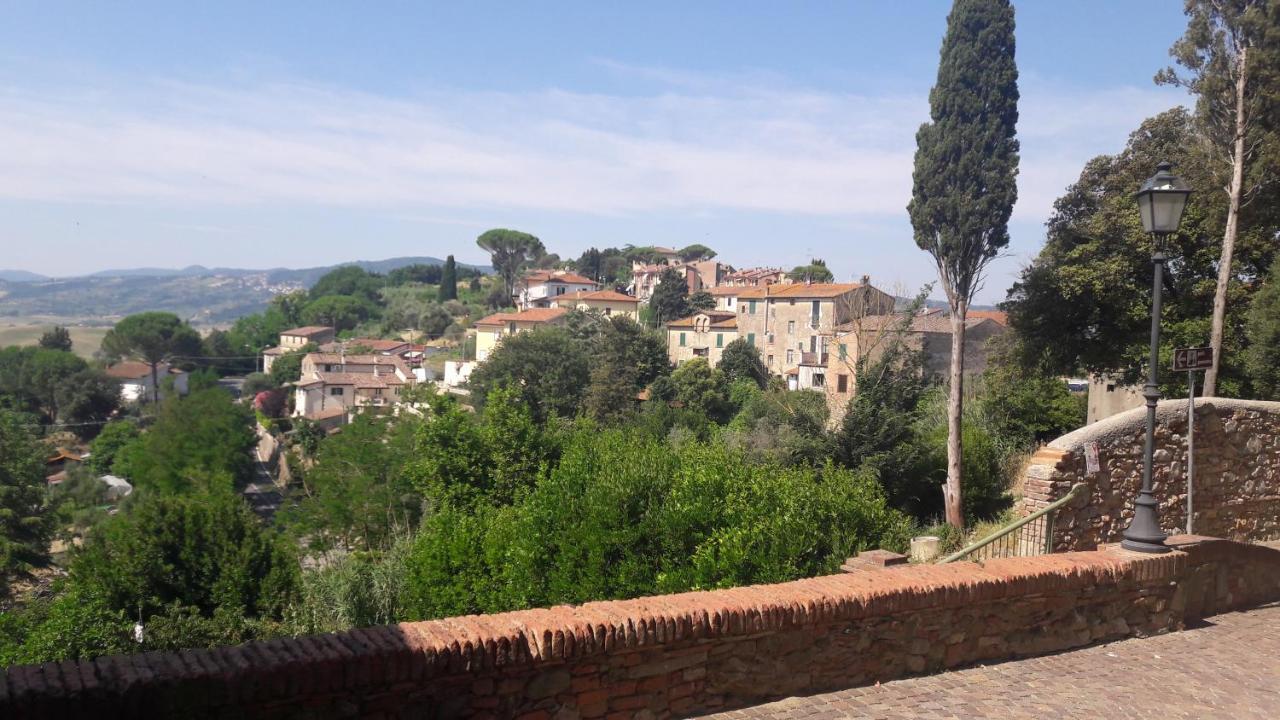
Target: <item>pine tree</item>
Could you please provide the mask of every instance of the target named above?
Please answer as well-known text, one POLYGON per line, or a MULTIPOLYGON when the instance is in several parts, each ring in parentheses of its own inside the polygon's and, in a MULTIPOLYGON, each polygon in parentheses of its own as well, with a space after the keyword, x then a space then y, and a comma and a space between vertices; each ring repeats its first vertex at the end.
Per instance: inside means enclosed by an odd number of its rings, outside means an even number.
POLYGON ((934 257, 951 312, 952 348, 948 410, 948 476, 945 492, 947 522, 962 527, 961 478, 964 325, 968 307, 981 283, 985 268, 1009 242, 1007 225, 1015 199, 1019 144, 1015 137, 1018 98, 1013 9, 1008 0, 956 0, 948 19, 948 28, 942 44, 937 81, 930 95, 931 120, 918 130, 912 200, 908 207, 917 245, 934 257))
POLYGON ((52 517, 47 506, 44 489, 44 454, 34 438, 23 426, 22 415, 0 409, 0 594, 5 591, 9 576, 29 570, 47 560, 52 517))
POLYGON ((438 300, 441 302, 457 299, 457 273, 455 260, 453 255, 449 255, 446 260, 444 267, 441 281, 438 291, 438 300))

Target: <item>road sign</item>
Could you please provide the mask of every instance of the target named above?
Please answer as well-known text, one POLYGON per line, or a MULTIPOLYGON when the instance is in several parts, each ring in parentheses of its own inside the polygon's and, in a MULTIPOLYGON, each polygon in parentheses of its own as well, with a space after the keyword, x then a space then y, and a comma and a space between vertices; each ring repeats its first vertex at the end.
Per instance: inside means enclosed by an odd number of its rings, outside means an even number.
POLYGON ((1213 349, 1208 347, 1199 348, 1179 348, 1174 351, 1172 370, 1177 371, 1184 371, 1207 370, 1213 366, 1213 349))

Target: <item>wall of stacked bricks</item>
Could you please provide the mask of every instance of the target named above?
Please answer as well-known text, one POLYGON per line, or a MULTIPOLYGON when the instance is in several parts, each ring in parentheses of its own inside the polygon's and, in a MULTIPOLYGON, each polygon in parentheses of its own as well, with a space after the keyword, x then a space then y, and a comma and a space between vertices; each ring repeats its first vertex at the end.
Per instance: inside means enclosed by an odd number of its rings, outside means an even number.
POLYGON ((662 719, 754 704, 792 694, 839 689, 974 663, 1052 652, 1095 642, 1178 629, 1191 618, 1280 598, 1280 550, 1186 536, 1175 541, 1180 550, 1159 557, 1111 549, 970 564, 899 566, 771 585, 420 622, 207 650, 147 654, 11 668, 0 675, 0 717, 387 718, 662 719))
MULTIPOLYGON (((1194 531, 1198 534, 1240 540, 1267 540, 1280 538, 1280 403, 1213 398, 1197 400, 1195 435, 1195 482, 1193 492, 1194 531)), ((1075 482, 1085 483, 1088 491, 1057 512, 1054 521, 1056 550, 1089 550, 1103 543, 1118 542, 1132 517, 1133 501, 1141 485, 1145 437, 1146 407, 1125 412, 1061 437, 1035 453, 1023 474, 1021 510, 1026 515, 1066 495, 1075 482), (1086 447, 1093 442, 1098 448, 1099 472, 1088 473, 1086 447)), ((1163 528, 1170 533, 1186 531, 1187 403, 1185 399, 1162 401, 1158 407, 1153 482, 1163 528)))

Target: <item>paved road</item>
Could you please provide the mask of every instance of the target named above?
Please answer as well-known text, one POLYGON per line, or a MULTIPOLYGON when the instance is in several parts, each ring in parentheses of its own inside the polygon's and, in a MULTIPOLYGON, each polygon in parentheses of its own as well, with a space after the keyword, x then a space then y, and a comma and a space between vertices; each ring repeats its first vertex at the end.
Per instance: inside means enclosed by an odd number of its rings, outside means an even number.
POLYGON ((899 719, 968 718, 1160 718, 1229 718, 1236 720, 1280 718, 1280 604, 1212 617, 1199 628, 1145 639, 1128 640, 1054 655, 1015 661, 809 697, 791 698, 770 704, 708 716, 717 720, 867 718, 899 719))

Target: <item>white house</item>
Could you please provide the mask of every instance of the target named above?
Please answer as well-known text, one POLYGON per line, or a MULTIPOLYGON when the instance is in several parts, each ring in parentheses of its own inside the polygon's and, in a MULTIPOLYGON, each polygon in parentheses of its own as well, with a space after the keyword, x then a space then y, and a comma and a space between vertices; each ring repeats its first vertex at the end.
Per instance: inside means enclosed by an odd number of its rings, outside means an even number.
MULTIPOLYGON (((153 396, 153 385, 151 368, 148 363, 135 361, 124 361, 111 366, 105 370, 107 375, 121 381, 121 398, 126 402, 149 401, 153 396)), ((156 368, 156 378, 160 383, 159 395, 162 400, 166 395, 166 380, 171 379, 173 388, 180 396, 188 393, 188 375, 186 371, 171 367, 162 361, 156 368)))
POLYGON ((402 358, 392 355, 347 355, 340 353, 309 353, 303 358, 300 380, 295 383, 295 416, 303 416, 317 421, 330 419, 356 409, 389 407, 401 403, 400 395, 404 387, 417 381, 417 377, 402 358))
POLYGON ((550 308, 552 299, 566 294, 595 291, 600 285, 591 279, 573 272, 560 270, 538 270, 526 274, 517 285, 516 290, 517 307, 523 310, 535 308, 550 308))

